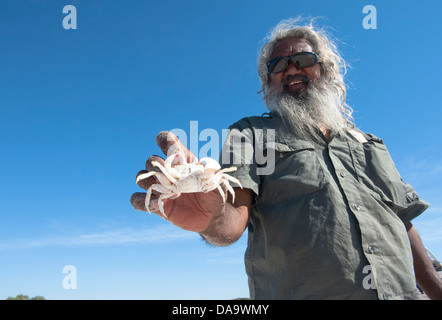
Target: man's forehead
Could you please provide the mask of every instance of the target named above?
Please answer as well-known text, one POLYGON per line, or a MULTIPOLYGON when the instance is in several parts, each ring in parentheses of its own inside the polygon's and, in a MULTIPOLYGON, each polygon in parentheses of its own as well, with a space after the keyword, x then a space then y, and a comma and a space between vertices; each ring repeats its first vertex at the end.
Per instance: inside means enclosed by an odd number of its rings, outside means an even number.
POLYGON ((293 54, 301 52, 310 52, 313 50, 312 46, 308 40, 302 38, 290 37, 291 38, 286 38, 278 42, 275 46, 271 55, 270 59, 283 56, 287 56, 293 54))

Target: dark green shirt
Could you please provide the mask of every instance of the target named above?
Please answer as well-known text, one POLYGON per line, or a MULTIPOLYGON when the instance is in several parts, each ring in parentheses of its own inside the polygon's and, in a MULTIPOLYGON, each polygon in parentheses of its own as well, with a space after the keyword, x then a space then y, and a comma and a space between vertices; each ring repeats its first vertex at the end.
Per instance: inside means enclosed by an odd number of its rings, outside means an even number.
POLYGON ((363 143, 348 131, 332 136, 329 141, 319 141, 299 139, 286 131, 279 117, 270 113, 265 116, 244 118, 232 125, 223 148, 221 163, 223 167, 237 166, 238 170, 229 174, 239 179, 243 187, 251 189, 255 195, 248 230, 248 244, 245 259, 251 298, 258 299, 413 299, 418 297, 409 240, 404 224, 422 213, 429 205, 418 197, 414 189, 402 180, 382 140, 372 135, 353 129, 357 133, 364 136, 367 142, 363 143))

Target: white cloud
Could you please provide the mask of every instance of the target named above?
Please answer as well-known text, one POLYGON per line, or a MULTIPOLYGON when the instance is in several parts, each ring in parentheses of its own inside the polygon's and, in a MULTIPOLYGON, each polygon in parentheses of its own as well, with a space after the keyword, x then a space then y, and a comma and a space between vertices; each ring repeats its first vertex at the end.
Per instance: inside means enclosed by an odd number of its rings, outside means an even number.
POLYGON ((107 230, 99 232, 82 233, 65 236, 52 236, 36 239, 17 239, 0 242, 0 250, 9 250, 59 246, 70 247, 108 245, 135 244, 146 244, 159 243, 182 240, 199 238, 195 233, 185 231, 172 226, 158 226, 154 228, 143 228, 139 229, 131 228, 124 228, 116 230, 107 230))

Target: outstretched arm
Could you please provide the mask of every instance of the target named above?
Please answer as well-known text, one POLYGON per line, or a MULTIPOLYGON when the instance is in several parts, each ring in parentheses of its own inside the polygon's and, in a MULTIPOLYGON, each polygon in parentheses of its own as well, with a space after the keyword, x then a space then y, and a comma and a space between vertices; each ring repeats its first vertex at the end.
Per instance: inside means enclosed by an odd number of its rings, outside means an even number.
POLYGON ((408 234, 412 251, 414 263, 414 266, 417 283, 427 296, 432 299, 442 300, 442 280, 438 274, 435 270, 427 254, 425 248, 419 235, 416 229, 410 222, 405 223, 408 234))
MULTIPOLYGON (((217 189, 206 193, 201 192, 195 193, 183 193, 178 198, 172 199, 163 199, 164 211, 167 221, 183 229, 200 233, 209 243, 218 246, 226 246, 236 241, 243 234, 248 223, 250 206, 252 201, 252 191, 245 189, 235 188, 235 202, 230 196, 225 203, 220 193, 217 189)), ((175 150, 179 149, 185 156, 187 162, 191 162, 196 158, 188 149, 184 147, 175 135, 169 132, 161 132, 157 137, 157 143, 165 154, 170 156, 170 150, 175 150)), ((132 195, 130 200, 132 205, 136 210, 147 211, 145 202, 146 194, 137 192, 132 195)), ((157 156, 151 156, 146 163, 146 169, 139 172, 137 176, 149 176, 145 174, 152 171, 159 171, 158 167, 152 165, 153 160, 163 165, 165 160, 157 156)), ((150 176, 145 179, 137 179, 137 184, 143 189, 148 190, 153 184, 157 184, 159 180, 154 176, 150 176)), ((158 201, 158 194, 153 192, 150 199, 149 210, 163 218, 165 216, 159 211, 158 201)))
POLYGON ((234 204, 226 204, 221 212, 213 216, 213 218, 207 229, 200 233, 203 238, 212 245, 219 246, 226 246, 231 244, 238 240, 245 230, 249 222, 250 210, 252 199, 252 191, 248 189, 235 188, 236 198, 234 204))

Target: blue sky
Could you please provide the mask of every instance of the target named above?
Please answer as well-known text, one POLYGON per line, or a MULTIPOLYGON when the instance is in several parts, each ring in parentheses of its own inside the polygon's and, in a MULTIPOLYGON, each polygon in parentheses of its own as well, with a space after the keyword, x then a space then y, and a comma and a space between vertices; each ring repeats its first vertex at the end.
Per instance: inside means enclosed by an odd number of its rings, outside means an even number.
POLYGON ((339 48, 351 66, 347 73, 348 101, 355 111, 354 117, 359 127, 383 138, 401 174, 432 207, 414 221, 426 246, 442 259, 442 172, 440 128, 442 93, 439 76, 442 72, 440 32, 441 1, 329 1, 197 1, 7 0, 0 2, 0 168, 0 300, 22 293, 32 296, 41 295, 49 299, 227 299, 249 296, 243 262, 246 235, 229 248, 213 248, 206 245, 195 234, 177 229, 158 217, 135 211, 129 203, 130 194, 139 191, 134 179, 149 155, 162 153, 154 142, 157 132, 179 128, 189 132, 191 121, 198 121, 199 131, 210 127, 218 132, 244 116, 258 115, 267 110, 257 92, 261 86, 255 68, 260 42, 271 28, 281 20, 299 15, 320 17, 339 41, 339 48), (77 10, 77 30, 65 30, 62 25, 64 5, 74 5, 77 10), (363 7, 370 4, 377 8, 377 30, 363 29, 363 7), (62 285, 65 265, 74 265, 77 271, 77 289, 65 290, 62 285))

